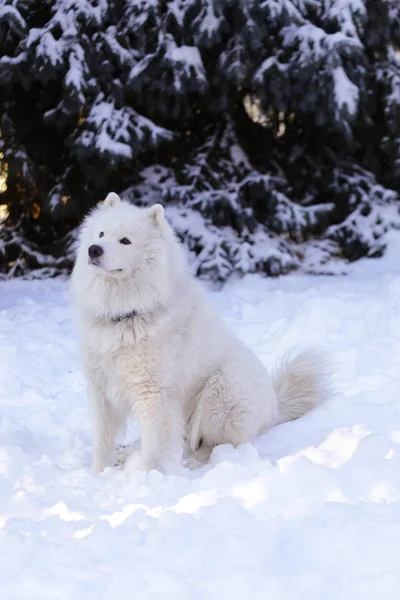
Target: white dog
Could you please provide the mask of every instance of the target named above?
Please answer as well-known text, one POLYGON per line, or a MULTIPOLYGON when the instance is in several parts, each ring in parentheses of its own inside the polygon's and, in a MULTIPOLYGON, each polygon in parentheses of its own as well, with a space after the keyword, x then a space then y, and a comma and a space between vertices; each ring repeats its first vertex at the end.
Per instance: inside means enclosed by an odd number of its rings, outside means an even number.
POLYGON ((103 204, 94 209, 83 224, 77 258, 72 276, 72 290, 93 419, 93 470, 100 471, 115 461, 115 436, 124 427, 128 413, 133 412, 140 424, 142 461, 147 470, 157 469, 165 473, 177 472, 186 453, 192 462, 206 461, 214 445, 229 443, 235 445, 249 441, 272 426, 299 417, 323 400, 327 394, 327 370, 317 353, 307 352, 284 360, 274 376, 270 375, 260 361, 229 329, 211 305, 197 281, 189 275, 182 249, 165 218, 162 206, 158 204, 148 209, 139 208, 121 200, 115 193, 110 193, 103 204))

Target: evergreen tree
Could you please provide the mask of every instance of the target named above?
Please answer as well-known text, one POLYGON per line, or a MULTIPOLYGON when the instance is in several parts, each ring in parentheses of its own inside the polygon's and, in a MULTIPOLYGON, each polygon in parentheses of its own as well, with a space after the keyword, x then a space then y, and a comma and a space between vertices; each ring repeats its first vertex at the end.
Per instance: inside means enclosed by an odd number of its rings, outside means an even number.
POLYGON ((194 273, 221 281, 234 273, 263 272, 272 276, 300 267, 312 272, 336 272, 344 269, 344 261, 381 254, 385 246, 387 230, 400 225, 398 196, 400 184, 400 5, 395 0, 139 0, 0 0, 0 166, 6 175, 7 188, 0 197, 0 204, 6 204, 8 215, 0 230, 0 252, 2 273, 24 273, 34 269, 43 276, 69 269, 72 260, 71 245, 77 224, 90 207, 112 189, 143 205, 162 199, 172 223, 191 251, 194 273))

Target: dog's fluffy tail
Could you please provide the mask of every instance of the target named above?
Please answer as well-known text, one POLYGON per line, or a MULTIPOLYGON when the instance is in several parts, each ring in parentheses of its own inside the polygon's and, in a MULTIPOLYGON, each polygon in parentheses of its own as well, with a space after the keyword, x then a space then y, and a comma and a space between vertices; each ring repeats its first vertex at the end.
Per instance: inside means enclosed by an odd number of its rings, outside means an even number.
POLYGON ((297 354, 289 353, 284 357, 272 375, 274 388, 278 398, 278 418, 276 424, 282 423, 299 418, 313 408, 324 402, 327 398, 331 390, 330 380, 331 374, 331 369, 325 356, 313 350, 306 350, 297 354))

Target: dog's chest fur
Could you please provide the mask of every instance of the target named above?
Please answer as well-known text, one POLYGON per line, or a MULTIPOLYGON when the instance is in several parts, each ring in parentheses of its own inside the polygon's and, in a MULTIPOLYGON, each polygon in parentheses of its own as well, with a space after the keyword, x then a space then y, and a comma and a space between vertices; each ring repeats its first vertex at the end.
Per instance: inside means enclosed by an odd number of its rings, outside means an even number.
POLYGON ((111 400, 121 401, 121 392, 128 402, 134 401, 135 392, 141 393, 159 389, 168 385, 166 363, 170 357, 163 341, 166 336, 161 323, 155 328, 144 318, 138 316, 118 322, 91 321, 90 325, 86 323, 85 348, 86 358, 92 369, 96 365, 97 377, 101 378, 111 400))

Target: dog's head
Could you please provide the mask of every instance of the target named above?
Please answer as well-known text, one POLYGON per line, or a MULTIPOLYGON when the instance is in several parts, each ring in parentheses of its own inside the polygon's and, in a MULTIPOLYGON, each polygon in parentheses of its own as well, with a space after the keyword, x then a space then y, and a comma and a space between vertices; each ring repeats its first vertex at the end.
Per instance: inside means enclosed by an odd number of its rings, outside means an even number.
POLYGON ((159 269, 165 255, 163 240, 165 236, 167 225, 165 220, 163 206, 157 204, 148 209, 141 209, 121 200, 117 194, 111 192, 107 197, 87 218, 82 229, 79 251, 79 259, 85 261, 90 269, 98 275, 110 278, 125 279, 134 275, 138 276, 141 271, 150 271, 159 269))
POLYGON ((118 294, 120 298, 124 293, 128 295, 133 308, 138 309, 156 303, 169 288, 171 263, 180 252, 172 230, 165 219, 163 207, 158 203, 149 208, 140 208, 121 200, 117 194, 111 192, 87 217, 82 226, 73 277, 90 289, 92 294, 102 294, 106 289, 110 297, 118 294))

